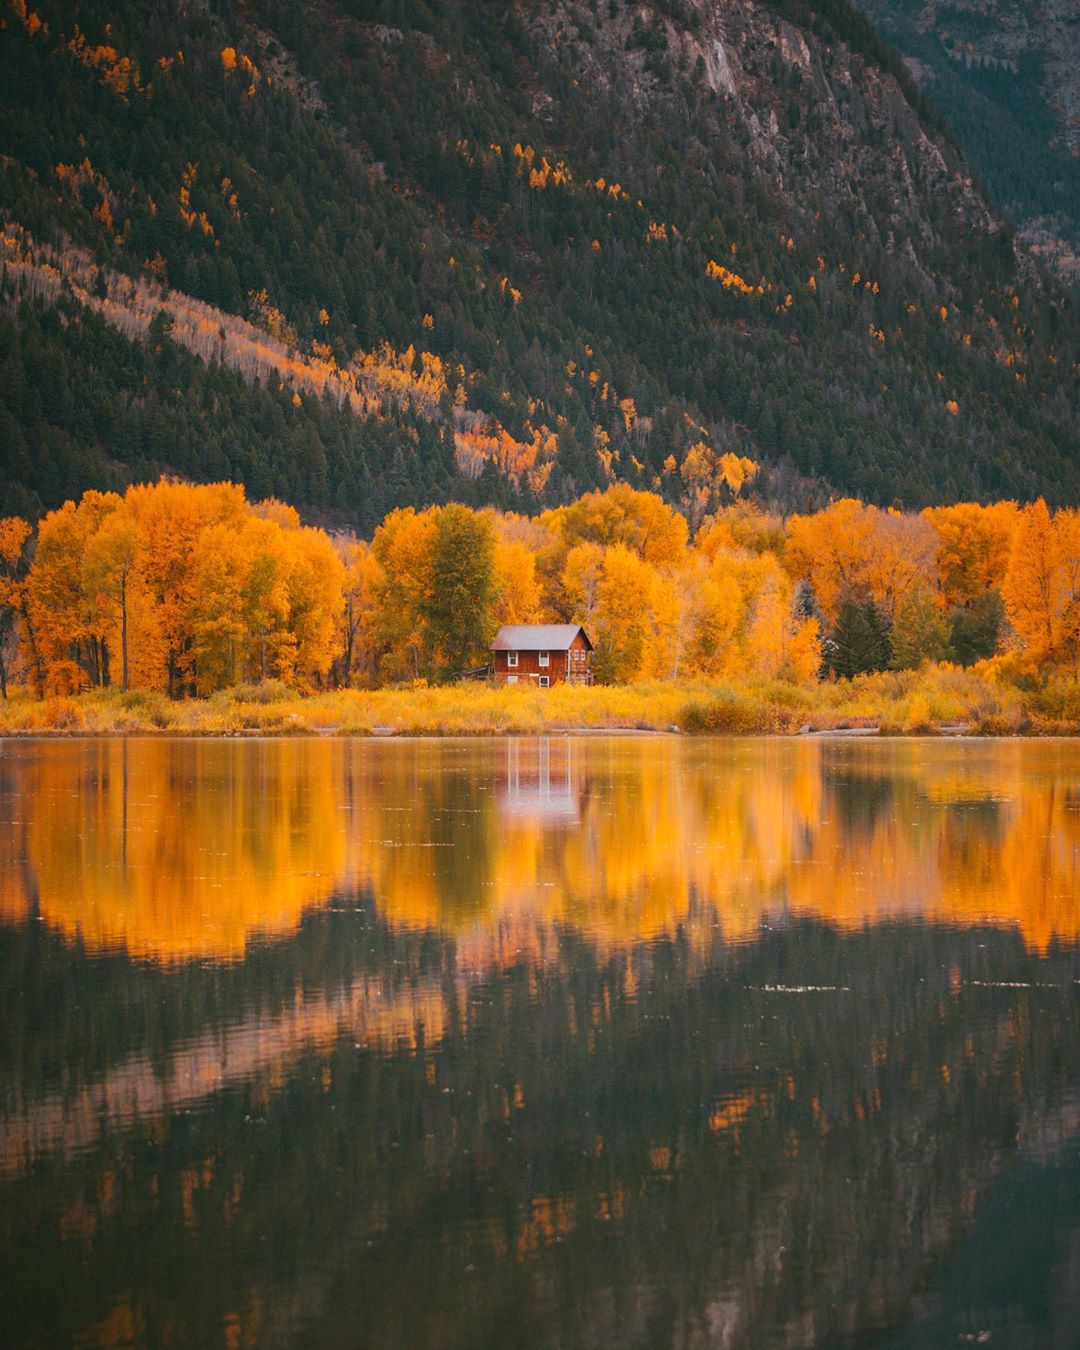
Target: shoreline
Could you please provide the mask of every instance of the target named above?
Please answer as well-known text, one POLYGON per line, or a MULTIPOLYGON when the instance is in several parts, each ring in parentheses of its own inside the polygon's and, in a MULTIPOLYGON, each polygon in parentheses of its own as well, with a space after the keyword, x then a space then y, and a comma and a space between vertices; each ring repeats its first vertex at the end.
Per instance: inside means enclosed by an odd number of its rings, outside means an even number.
POLYGON ((25 728, 0 730, 0 755, 5 742, 125 739, 216 741, 242 740, 394 741, 520 739, 543 737, 600 738, 731 739, 756 739, 838 741, 855 740, 912 740, 973 742, 1076 740, 1080 735, 1080 728, 993 732, 976 729, 932 726, 910 731, 873 726, 817 728, 806 730, 722 730, 686 731, 678 727, 582 726, 552 724, 534 728, 438 729, 385 728, 365 729, 279 727, 224 729, 139 726, 103 728, 25 728))
POLYGON ((37 699, 21 688, 0 704, 0 739, 87 736, 280 737, 361 738, 516 736, 566 736, 775 735, 787 738, 928 736, 940 739, 1067 736, 1080 735, 1080 681, 1070 680, 1021 689, 994 667, 965 669, 944 665, 825 683, 799 683, 750 677, 725 680, 578 686, 559 684, 548 690, 468 684, 299 692, 276 682, 231 687, 200 698, 170 700, 156 690, 98 689, 37 699))

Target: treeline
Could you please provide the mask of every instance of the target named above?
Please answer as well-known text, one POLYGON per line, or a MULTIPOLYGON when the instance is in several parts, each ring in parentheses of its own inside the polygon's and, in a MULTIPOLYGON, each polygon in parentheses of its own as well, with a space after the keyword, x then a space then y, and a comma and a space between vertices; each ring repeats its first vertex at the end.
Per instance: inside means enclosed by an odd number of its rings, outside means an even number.
POLYGON ((752 674, 800 683, 943 660, 966 665, 1009 651, 1026 668, 1080 665, 1080 512, 1004 502, 988 506, 966 503, 905 514, 843 499, 816 513, 782 519, 739 496, 755 465, 729 465, 728 504, 705 516, 696 529, 659 497, 619 483, 533 517, 455 504, 390 512, 367 543, 302 525, 295 510, 273 499, 253 504, 233 483, 198 486, 165 480, 117 494, 92 491, 44 517, 36 530, 20 516, 0 519, 0 689, 15 678, 41 695, 107 686, 161 690, 173 697, 204 695, 233 684, 272 679, 301 690, 445 680, 484 660, 499 623, 581 622, 595 642, 594 674, 604 682, 752 674))

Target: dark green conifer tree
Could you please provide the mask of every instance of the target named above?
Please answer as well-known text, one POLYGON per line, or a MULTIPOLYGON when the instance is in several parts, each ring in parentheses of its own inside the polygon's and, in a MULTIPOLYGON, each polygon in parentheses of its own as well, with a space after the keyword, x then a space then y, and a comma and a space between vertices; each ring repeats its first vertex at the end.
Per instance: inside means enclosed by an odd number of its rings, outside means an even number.
POLYGON ((830 669, 839 676, 849 678, 857 674, 885 670, 892 660, 891 627, 888 618, 868 595, 849 595, 841 601, 835 624, 824 645, 824 657, 830 669))

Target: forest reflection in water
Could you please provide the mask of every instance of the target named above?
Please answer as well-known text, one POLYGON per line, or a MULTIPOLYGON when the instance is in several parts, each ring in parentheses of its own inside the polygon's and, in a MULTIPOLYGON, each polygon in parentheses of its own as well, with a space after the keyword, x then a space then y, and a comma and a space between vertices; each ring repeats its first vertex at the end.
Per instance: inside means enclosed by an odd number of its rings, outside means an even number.
POLYGON ((704 1345, 918 1344, 993 1330, 998 1344, 1065 1345, 1080 1314, 1080 871, 1080 760, 1071 743, 566 738, 489 741, 85 741, 5 743, 0 754, 0 1258, 0 1315, 15 1344, 704 1345), (972 1274, 972 1243, 1045 1250, 989 1284, 972 1274))
POLYGON ((0 806, 4 827, 0 874, 0 918, 12 924, 37 919, 94 951, 120 947, 133 957, 165 962, 239 959, 249 939, 288 936, 306 911, 343 891, 367 890, 391 927, 438 930, 459 940, 463 959, 492 960, 506 934, 535 943, 539 928, 569 926, 607 947, 646 941, 683 929, 742 941, 778 915, 811 914, 846 927, 904 916, 1016 926, 1033 950, 1080 935, 1080 756, 1071 742, 830 741, 567 738, 491 741, 161 740, 13 743, 0 758, 0 806))

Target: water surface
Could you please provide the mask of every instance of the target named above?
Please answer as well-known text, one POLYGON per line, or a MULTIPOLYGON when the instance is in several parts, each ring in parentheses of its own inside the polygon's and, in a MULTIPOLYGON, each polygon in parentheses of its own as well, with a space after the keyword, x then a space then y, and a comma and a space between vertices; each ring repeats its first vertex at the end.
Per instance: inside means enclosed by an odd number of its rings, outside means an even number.
POLYGON ((606 738, 487 741, 18 741, 0 749, 0 1344, 83 1345, 468 1347, 1075 1346, 1080 1314, 1080 755, 1073 743, 606 738))

